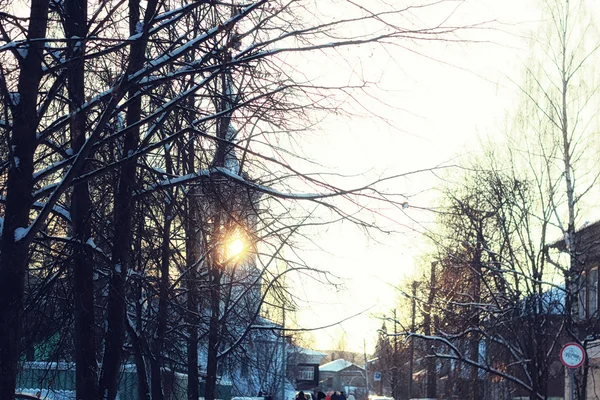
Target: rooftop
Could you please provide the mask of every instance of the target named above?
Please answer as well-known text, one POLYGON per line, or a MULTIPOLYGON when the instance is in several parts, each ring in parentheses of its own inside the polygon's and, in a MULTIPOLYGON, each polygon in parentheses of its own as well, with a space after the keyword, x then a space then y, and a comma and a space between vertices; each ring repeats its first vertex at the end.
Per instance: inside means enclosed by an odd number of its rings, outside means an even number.
POLYGON ((322 372, 338 372, 343 370, 351 366, 354 366, 358 368, 363 369, 363 367, 359 366, 348 361, 343 359, 338 359, 325 364, 324 364, 319 367, 319 371, 322 372))
MULTIPOLYGON (((600 220, 591 223, 587 222, 581 227, 576 230, 574 239, 577 253, 585 255, 585 260, 589 261, 600 258, 600 220)), ((548 245, 561 251, 565 252, 569 250, 570 244, 566 242, 565 238, 561 238, 548 245)))
POLYGON ((324 357, 328 355, 327 354, 319 351, 306 348, 302 347, 298 347, 300 353, 311 356, 320 356, 324 357))

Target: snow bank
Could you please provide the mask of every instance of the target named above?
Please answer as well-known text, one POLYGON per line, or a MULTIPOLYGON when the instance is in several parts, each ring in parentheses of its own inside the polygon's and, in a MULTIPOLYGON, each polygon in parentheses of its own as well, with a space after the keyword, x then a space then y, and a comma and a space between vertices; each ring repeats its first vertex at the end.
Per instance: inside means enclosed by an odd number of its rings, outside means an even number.
POLYGON ((42 400, 76 400, 75 391, 65 390, 54 390, 50 391, 46 389, 24 388, 20 388, 16 390, 16 394, 25 394, 29 395, 36 396, 40 394, 39 398, 42 400))

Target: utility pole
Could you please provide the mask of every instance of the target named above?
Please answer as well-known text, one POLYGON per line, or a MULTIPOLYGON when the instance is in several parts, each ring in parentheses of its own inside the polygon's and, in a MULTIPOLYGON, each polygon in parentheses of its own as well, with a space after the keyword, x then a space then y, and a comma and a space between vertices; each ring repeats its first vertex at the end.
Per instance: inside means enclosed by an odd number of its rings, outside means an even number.
MULTIPOLYGON (((436 294, 435 285, 435 268, 437 261, 431 262, 431 272, 429 293, 427 302, 424 306, 423 320, 424 330, 424 334, 429 337, 432 333, 432 317, 431 315, 432 305, 435 299, 436 294)), ((435 361, 434 351, 432 345, 427 352, 425 361, 426 371, 426 398, 436 398, 437 393, 435 361)))
MULTIPOLYGON (((411 337, 410 346, 409 374, 408 379, 408 396, 409 400, 412 396, 413 376, 413 370, 414 348, 414 339, 415 338, 411 337)), ((415 330, 415 325, 416 303, 416 290, 419 283, 415 280, 412 284, 411 324, 411 334, 414 334, 415 330)))
POLYGON ((398 381, 398 376, 399 370, 397 352, 398 354, 398 347, 397 338, 398 334, 397 329, 397 311, 395 308, 393 312, 394 318, 394 341, 393 345, 392 372, 392 384, 391 382, 392 389, 392 396, 395 400, 399 398, 398 381))
POLYGON ((286 362, 287 364, 286 355, 286 347, 285 324, 285 306, 282 299, 282 355, 281 362, 282 360, 281 371, 281 400, 285 400, 286 367, 286 362))
POLYGON ((367 398, 368 400, 370 392, 369 387, 369 381, 368 362, 366 350, 366 340, 364 340, 363 343, 364 356, 365 366, 365 378, 366 382, 367 398))

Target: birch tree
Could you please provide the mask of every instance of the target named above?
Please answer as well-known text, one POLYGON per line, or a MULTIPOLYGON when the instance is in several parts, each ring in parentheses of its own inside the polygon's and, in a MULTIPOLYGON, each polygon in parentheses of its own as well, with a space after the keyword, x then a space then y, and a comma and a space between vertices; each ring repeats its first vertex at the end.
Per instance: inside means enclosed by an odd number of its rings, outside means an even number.
MULTIPOLYGON (((558 228, 557 237, 561 237, 566 245, 568 262, 555 265, 563 272, 565 287, 565 320, 567 332, 571 339, 585 346, 587 333, 581 330, 579 321, 587 319, 577 303, 587 250, 584 244, 578 241, 576 232, 586 219, 593 218, 593 206, 600 169, 597 160, 597 142, 598 122, 596 110, 598 105, 598 83, 594 72, 597 67, 599 42, 597 38, 597 29, 593 16, 595 4, 584 1, 544 1, 548 23, 534 39, 535 56, 527 67, 525 84, 520 87, 526 99, 522 111, 518 116, 521 132, 530 132, 528 141, 510 142, 517 162, 528 165, 532 176, 536 178, 543 200, 552 210, 552 215, 545 219, 552 226, 558 228)), ((581 374, 576 374, 577 382, 576 398, 586 398, 587 365, 581 374)))
MULTIPOLYGON (((576 232, 586 218, 592 218, 600 169, 597 162, 597 121, 598 85, 595 72, 599 45, 593 14, 595 5, 589 1, 541 1, 544 17, 538 31, 532 33, 530 59, 526 60, 524 79, 516 84, 523 97, 505 139, 491 145, 485 157, 467 166, 472 172, 464 182, 454 182, 445 194, 449 207, 444 209, 450 217, 441 224, 450 229, 449 242, 436 237, 443 274, 449 274, 442 282, 453 285, 439 292, 445 301, 438 305, 446 327, 436 336, 414 333, 424 339, 437 341, 447 349, 437 353, 438 357, 459 361, 473 371, 472 380, 479 374, 510 382, 514 390, 525 391, 530 398, 545 398, 555 377, 560 375, 556 349, 568 339, 585 345, 596 336, 583 328, 589 324, 576 301, 582 292, 581 280, 588 247, 579 241, 576 232), (550 245, 562 240, 569 259, 560 263, 550 251, 550 245), (511 334, 510 325, 523 324, 528 327, 516 335, 511 334), (478 313, 476 319, 466 320, 460 315, 466 311, 478 313), (475 346, 476 341, 486 346, 485 354, 475 346), (453 249, 444 244, 454 243, 453 249)), ((576 399, 586 398, 588 367, 584 366, 576 376, 576 399)))

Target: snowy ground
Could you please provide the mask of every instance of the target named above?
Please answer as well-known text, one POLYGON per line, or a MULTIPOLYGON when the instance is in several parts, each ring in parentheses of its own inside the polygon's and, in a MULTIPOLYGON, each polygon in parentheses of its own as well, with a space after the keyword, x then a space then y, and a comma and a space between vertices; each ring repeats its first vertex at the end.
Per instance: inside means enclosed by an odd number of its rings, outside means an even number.
POLYGON ((76 399, 74 391, 62 390, 57 390, 49 391, 45 389, 22 389, 20 388, 16 390, 16 394, 26 394, 35 396, 42 400, 74 400, 76 399))

